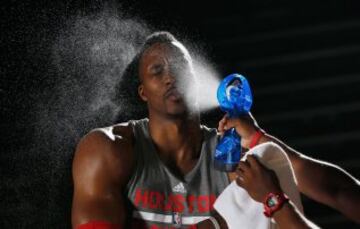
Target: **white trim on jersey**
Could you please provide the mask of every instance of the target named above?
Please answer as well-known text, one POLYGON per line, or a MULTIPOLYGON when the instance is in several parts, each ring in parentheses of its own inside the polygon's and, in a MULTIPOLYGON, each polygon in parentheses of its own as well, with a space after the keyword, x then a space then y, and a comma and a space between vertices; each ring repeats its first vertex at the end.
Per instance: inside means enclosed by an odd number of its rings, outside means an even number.
MULTIPOLYGON (((173 224, 173 215, 169 215, 157 213, 148 212, 140 211, 134 211, 133 213, 133 217, 138 219, 142 219, 146 221, 149 221, 161 223, 173 224)), ((209 216, 181 216, 181 219, 182 225, 191 225, 196 224, 200 222, 209 218, 209 216)))

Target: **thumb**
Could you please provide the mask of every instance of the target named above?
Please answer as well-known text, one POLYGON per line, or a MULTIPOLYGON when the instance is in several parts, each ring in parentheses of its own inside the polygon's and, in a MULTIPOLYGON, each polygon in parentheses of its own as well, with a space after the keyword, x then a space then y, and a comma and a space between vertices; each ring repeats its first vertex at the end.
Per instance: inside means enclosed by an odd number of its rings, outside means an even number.
POLYGON ((224 129, 227 130, 232 129, 230 128, 235 128, 238 124, 239 120, 236 118, 229 118, 229 116, 224 124, 224 129))

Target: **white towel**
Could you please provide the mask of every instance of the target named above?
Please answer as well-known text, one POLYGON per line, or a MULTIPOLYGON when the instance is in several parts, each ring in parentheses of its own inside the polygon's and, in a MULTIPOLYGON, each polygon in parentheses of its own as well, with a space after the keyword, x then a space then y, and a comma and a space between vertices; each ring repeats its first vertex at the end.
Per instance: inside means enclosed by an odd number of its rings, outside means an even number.
MULTIPOLYGON (((247 191, 237 185, 234 180, 222 193, 217 199, 214 205, 214 207, 217 211, 226 221, 230 229, 235 228, 263 229, 276 228, 275 222, 269 218, 265 217, 263 213, 263 207, 262 203, 256 202, 248 195, 247 191)), ((299 192, 297 188, 295 175, 289 159, 284 151, 279 146, 274 143, 269 142, 267 143, 261 144, 248 151, 246 155, 241 159, 245 160, 247 155, 251 154, 256 155, 260 162, 266 167, 275 171, 280 183, 282 190, 287 194, 289 198, 297 207, 302 213, 303 209, 299 192)))

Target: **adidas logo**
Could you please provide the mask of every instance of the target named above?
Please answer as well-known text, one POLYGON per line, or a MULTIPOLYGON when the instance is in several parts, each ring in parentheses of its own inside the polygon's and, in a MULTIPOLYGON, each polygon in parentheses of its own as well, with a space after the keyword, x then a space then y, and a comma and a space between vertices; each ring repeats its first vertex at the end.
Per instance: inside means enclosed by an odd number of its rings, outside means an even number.
POLYGON ((180 182, 180 183, 173 187, 172 190, 173 192, 182 193, 186 193, 187 191, 184 186, 182 182, 180 182))

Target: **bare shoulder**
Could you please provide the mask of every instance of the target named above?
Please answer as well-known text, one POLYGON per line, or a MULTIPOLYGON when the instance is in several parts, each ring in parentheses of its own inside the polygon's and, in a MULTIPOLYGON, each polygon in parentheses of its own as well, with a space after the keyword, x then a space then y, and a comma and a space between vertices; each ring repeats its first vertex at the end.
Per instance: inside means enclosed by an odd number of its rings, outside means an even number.
POLYGON ((126 185, 131 176, 134 164, 133 149, 133 140, 131 128, 127 125, 117 125, 104 128, 95 129, 91 131, 81 139, 77 147, 73 161, 72 171, 74 186, 74 190, 72 208, 72 223, 74 228, 81 224, 95 219, 99 219, 113 223, 122 224, 126 218, 126 208, 122 193, 125 189, 126 185))
POLYGON ((81 139, 77 147, 73 163, 73 173, 79 172, 82 173, 91 173, 95 172, 99 174, 103 173, 122 183, 128 179, 131 173, 134 164, 133 151, 133 146, 134 138, 130 124, 120 124, 103 128, 98 128, 91 131, 81 139))
POLYGON ((97 128, 92 130, 82 138, 79 145, 81 146, 84 145, 92 144, 105 146, 114 146, 119 144, 124 145, 131 145, 133 141, 133 133, 132 128, 130 123, 122 123, 111 126, 102 128, 97 128))

